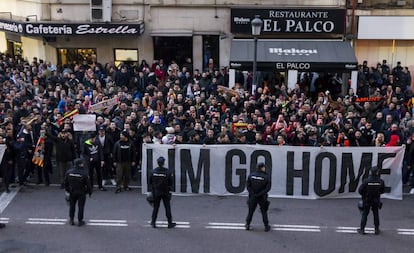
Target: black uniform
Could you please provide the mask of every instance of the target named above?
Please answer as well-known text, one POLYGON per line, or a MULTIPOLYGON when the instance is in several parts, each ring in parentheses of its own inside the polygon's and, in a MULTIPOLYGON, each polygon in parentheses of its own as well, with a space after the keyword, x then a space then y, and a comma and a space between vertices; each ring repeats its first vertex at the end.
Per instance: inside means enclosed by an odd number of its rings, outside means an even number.
POLYGON ((163 201, 164 205, 169 228, 175 227, 175 223, 172 222, 171 205, 170 207, 171 194, 170 192, 173 188, 173 175, 171 171, 163 166, 164 162, 164 158, 159 158, 158 161, 159 167, 155 168, 149 178, 149 184, 152 188, 152 192, 154 200, 154 206, 152 215, 151 226, 155 228, 156 226, 156 221, 161 200, 163 201))
POLYGON ((84 209, 86 198, 86 194, 89 194, 90 197, 92 193, 92 188, 90 182, 87 170, 83 168, 83 163, 82 159, 76 159, 75 164, 75 168, 68 170, 65 177, 65 188, 68 193, 69 191, 70 211, 69 209, 70 224, 74 225, 73 219, 74 221, 75 207, 78 202, 78 216, 79 226, 84 225, 83 216, 84 218, 84 209))
POLYGON ((248 205, 249 211, 246 220, 246 230, 250 230, 250 224, 255 210, 258 204, 259 204, 261 211, 264 225, 266 231, 269 231, 270 229, 267 212, 270 203, 267 198, 268 198, 268 193, 271 187, 271 183, 270 176, 263 170, 260 168, 264 168, 264 164, 258 164, 257 166, 258 170, 250 174, 247 180, 247 189, 249 193, 248 205))
POLYGON ((375 234, 379 234, 379 223, 380 225, 379 216, 378 210, 381 204, 380 197, 381 194, 384 193, 384 182, 379 176, 379 170, 375 168, 371 168, 371 174, 368 178, 363 181, 362 185, 358 189, 359 193, 362 197, 363 203, 363 207, 360 228, 358 231, 359 233, 363 234, 366 232, 364 231, 367 221, 367 217, 371 209, 373 213, 375 229, 375 234))

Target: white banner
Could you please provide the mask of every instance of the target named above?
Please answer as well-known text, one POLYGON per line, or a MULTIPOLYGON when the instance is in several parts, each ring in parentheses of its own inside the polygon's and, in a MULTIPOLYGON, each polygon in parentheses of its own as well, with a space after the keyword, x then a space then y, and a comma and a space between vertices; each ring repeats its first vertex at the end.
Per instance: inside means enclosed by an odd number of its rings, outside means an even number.
POLYGON ((107 108, 111 108, 116 104, 120 101, 119 100, 118 97, 113 97, 115 98, 108 99, 92 105, 90 107, 90 111, 94 112, 98 112, 102 110, 107 108))
POLYGON ((95 124, 96 119, 96 115, 94 114, 78 114, 73 116, 73 125, 74 131, 96 131, 96 122, 95 124))
POLYGON ((7 146, 4 144, 0 144, 0 164, 2 162, 3 156, 7 146))
POLYGON ((247 176, 255 167, 258 162, 265 162, 267 171, 271 174, 272 185, 269 195, 275 197, 312 199, 329 198, 350 198, 359 197, 358 188, 364 178, 368 176, 371 167, 376 166, 381 170, 381 178, 385 181, 386 191, 383 197, 393 199, 402 199, 402 189, 401 168, 405 149, 401 147, 388 147, 384 148, 368 147, 364 148, 338 147, 324 147, 320 148, 306 147, 259 145, 177 145, 143 144, 142 174, 142 193, 148 192, 147 178, 152 169, 157 167, 156 159, 163 155, 166 159, 166 166, 174 171, 175 179, 175 194, 205 194, 218 195, 247 194, 246 185, 247 176))

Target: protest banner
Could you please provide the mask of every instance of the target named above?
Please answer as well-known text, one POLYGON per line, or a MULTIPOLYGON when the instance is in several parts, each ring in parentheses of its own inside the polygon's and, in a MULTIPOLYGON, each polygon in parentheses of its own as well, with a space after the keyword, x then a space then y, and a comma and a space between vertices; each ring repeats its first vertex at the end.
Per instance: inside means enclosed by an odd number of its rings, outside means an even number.
POLYGON ((149 174, 156 165, 156 159, 160 156, 166 157, 166 166, 173 171, 175 178, 175 194, 196 194, 227 195, 238 194, 247 195, 246 186, 247 176, 255 167, 258 162, 264 162, 267 170, 272 179, 272 187, 268 195, 275 197, 313 199, 328 198, 353 198, 360 197, 357 190, 363 179, 368 176, 371 167, 378 166, 381 172, 381 178, 385 181, 386 189, 383 197, 393 199, 402 199, 402 190, 401 167, 405 149, 401 147, 388 147, 384 148, 370 147, 309 147, 258 145, 191 145, 185 144, 176 146, 155 144, 143 144, 142 177, 142 190, 144 194, 148 191, 147 180, 149 174))
POLYGON ((91 105, 90 110, 90 111, 95 112, 99 112, 107 108, 112 107, 118 103, 119 101, 118 97, 114 97, 114 98, 109 99, 101 101, 101 102, 91 105))
POLYGON ((4 153, 6 149, 6 145, 4 144, 0 144, 0 163, 2 161, 4 154, 4 153))
POLYGON ((78 114, 73 116, 73 127, 74 131, 96 131, 96 115, 94 114, 78 114))

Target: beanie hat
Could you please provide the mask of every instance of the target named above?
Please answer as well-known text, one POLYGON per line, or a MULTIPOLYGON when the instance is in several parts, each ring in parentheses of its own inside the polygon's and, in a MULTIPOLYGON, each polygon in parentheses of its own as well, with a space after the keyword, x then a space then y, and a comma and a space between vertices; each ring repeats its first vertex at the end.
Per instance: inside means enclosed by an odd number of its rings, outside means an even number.
POLYGON ((127 131, 122 131, 121 134, 122 135, 127 138, 129 138, 129 135, 127 131))

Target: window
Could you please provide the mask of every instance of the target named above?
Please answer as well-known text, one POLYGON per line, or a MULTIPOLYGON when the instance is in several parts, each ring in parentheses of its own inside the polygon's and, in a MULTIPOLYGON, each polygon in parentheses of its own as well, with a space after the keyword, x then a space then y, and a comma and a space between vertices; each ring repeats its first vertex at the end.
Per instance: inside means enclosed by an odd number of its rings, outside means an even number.
POLYGON ((154 59, 158 60, 163 59, 166 64, 171 64, 172 61, 175 61, 180 67, 184 64, 187 57, 193 59, 192 55, 193 43, 192 37, 162 37, 156 36, 153 37, 154 43, 154 59))
POLYGON ((120 66, 118 65, 122 62, 132 65, 137 64, 139 58, 138 49, 114 49, 114 57, 116 66, 120 66))
POLYGON ((214 68, 215 70, 219 69, 219 36, 213 35, 204 35, 203 38, 203 70, 205 71, 214 68))
POLYGON ((57 48, 58 54, 58 64, 71 64, 76 63, 80 64, 84 62, 85 61, 89 64, 96 62, 97 57, 96 56, 96 49, 92 48, 59 48, 58 50, 57 48))

